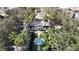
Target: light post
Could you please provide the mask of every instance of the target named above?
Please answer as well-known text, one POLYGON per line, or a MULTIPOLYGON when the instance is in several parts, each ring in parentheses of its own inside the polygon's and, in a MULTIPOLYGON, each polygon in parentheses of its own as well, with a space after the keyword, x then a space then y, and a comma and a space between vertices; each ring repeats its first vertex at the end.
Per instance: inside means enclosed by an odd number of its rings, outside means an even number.
POLYGON ((40 35, 44 32, 38 31, 34 32, 38 35, 38 38, 35 38, 34 43, 36 46, 37 44, 37 51, 40 51, 41 49, 41 44, 42 46, 45 42, 44 38, 40 38, 40 35))
MULTIPOLYGON (((38 36, 39 39, 41 37, 39 36, 43 33, 40 31, 36 31, 36 32, 38 36)), ((37 47, 37 51, 40 51, 41 50, 41 46, 39 44, 37 47)))

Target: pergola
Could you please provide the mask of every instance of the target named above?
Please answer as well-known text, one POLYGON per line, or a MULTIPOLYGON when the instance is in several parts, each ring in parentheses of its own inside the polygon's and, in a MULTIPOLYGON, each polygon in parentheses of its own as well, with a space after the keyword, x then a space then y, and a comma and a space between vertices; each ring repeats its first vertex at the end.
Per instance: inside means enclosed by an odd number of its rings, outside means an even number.
POLYGON ((34 21, 29 24, 28 26, 30 31, 39 31, 37 30, 42 31, 43 31, 47 30, 50 26, 50 24, 48 22, 44 21, 40 13, 36 13, 38 14, 36 15, 34 21))
POLYGON ((44 21, 41 19, 36 19, 31 23, 29 25, 29 30, 32 31, 38 31, 36 30, 44 31, 50 27, 50 24, 48 22, 44 21))

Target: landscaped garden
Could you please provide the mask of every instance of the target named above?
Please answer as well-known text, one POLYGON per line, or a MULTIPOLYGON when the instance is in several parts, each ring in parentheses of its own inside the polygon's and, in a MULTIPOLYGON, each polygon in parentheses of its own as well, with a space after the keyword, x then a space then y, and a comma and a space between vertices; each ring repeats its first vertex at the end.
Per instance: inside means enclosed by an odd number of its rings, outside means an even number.
POLYGON ((79 23, 78 23, 79 21, 74 19, 75 18, 70 17, 68 13, 67 15, 67 12, 61 8, 57 7, 53 7, 39 8, 29 7, 31 8, 27 7, 16 7, 18 8, 8 9, 5 11, 4 12, 9 16, 4 17, 1 13, 0 22, 0 51, 38 51, 36 50, 45 51, 79 51, 79 23), (41 14, 41 16, 38 15, 41 14), (36 38, 36 42, 35 40, 36 38))

